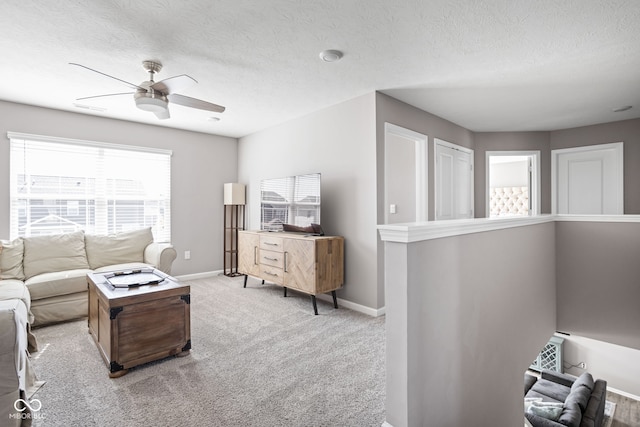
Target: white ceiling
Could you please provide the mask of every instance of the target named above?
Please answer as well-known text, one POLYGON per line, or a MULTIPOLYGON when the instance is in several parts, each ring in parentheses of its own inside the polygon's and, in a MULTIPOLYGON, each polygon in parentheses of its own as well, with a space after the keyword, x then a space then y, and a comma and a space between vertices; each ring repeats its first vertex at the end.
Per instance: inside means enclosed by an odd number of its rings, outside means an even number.
POLYGON ((235 137, 243 136, 373 91, 380 91, 474 131, 552 130, 640 117, 640 0, 319 0, 65 0, 61 1, 3 0, 0 9, 0 99, 78 112, 235 137), (155 80, 188 73, 200 83, 181 93, 228 107, 224 113, 217 114, 171 105, 171 119, 160 121, 153 114, 135 109, 132 97, 121 96, 81 102, 86 105, 107 109, 101 112, 74 107, 75 98, 129 90, 125 85, 67 63, 77 62, 138 85, 148 77, 140 62, 146 59, 160 60, 165 66, 155 80), (345 56, 337 63, 323 63, 317 55, 324 49, 341 49, 345 56), (611 109, 633 104, 634 109, 616 114, 611 109), (221 121, 207 120, 218 115, 221 121))

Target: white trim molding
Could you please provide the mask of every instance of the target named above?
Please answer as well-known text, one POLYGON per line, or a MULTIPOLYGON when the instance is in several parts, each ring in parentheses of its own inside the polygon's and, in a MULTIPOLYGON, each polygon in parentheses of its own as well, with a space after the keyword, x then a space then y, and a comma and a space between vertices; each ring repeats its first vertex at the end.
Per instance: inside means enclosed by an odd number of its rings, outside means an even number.
POLYGON ((434 221, 418 223, 412 223, 381 225, 377 226, 382 240, 393 242, 408 243, 467 234, 491 231, 509 228, 533 225, 554 221, 555 216, 551 215, 542 215, 538 216, 510 218, 485 218, 452 220, 434 221))
POLYGON ((559 214, 555 216, 556 221, 569 222, 605 222, 628 223, 640 222, 640 215, 571 215, 559 214))

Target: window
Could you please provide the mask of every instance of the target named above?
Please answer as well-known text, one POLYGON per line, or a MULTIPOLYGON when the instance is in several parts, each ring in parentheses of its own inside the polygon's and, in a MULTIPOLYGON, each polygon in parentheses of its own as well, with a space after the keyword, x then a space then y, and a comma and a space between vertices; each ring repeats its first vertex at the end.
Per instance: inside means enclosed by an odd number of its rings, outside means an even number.
POLYGON ((81 230, 93 234, 110 234, 152 226, 155 242, 167 242, 171 240, 170 218, 170 167, 171 151, 14 133, 9 132, 10 146, 10 238, 59 233, 81 230))
POLYGON ((282 224, 290 224, 303 227, 320 223, 320 198, 321 174, 313 174, 293 176, 282 178, 263 180, 261 184, 261 230, 281 231, 283 228, 282 224))

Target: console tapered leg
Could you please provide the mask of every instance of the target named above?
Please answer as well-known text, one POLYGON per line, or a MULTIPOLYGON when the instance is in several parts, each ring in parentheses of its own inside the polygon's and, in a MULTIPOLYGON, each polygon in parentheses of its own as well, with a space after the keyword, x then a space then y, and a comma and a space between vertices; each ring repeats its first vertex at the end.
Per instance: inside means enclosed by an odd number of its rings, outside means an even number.
POLYGON ((311 296, 314 312, 315 315, 318 315, 317 305, 316 301, 316 297, 315 295, 311 295, 311 296))
POLYGON ((336 309, 338 308, 337 299, 336 291, 335 290, 331 292, 333 298, 334 308, 336 309))
POLYGON ((288 288, 284 287, 284 297, 287 297, 287 289, 288 288))
POLYGON ((244 286, 242 287, 246 288, 248 277, 249 276, 245 275, 244 280, 244 286))

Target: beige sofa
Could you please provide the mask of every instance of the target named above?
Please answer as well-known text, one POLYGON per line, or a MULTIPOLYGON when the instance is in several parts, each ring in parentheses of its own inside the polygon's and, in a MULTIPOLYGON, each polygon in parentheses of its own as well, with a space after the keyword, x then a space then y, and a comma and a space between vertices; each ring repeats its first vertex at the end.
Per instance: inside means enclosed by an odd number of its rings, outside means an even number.
POLYGON ((29 368, 28 351, 37 351, 36 340, 30 332, 30 326, 39 326, 87 316, 87 284, 86 273, 94 271, 121 270, 152 266, 170 275, 172 264, 177 254, 171 244, 153 242, 153 236, 150 228, 106 236, 85 234, 81 231, 59 235, 37 236, 0 242, 0 420, 20 423, 15 417, 16 410, 13 405, 18 398, 28 395, 29 389, 35 379, 29 368))

